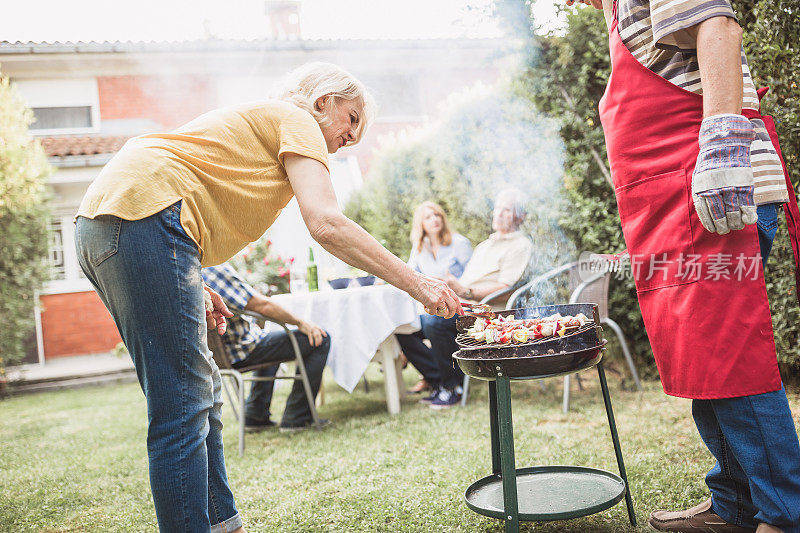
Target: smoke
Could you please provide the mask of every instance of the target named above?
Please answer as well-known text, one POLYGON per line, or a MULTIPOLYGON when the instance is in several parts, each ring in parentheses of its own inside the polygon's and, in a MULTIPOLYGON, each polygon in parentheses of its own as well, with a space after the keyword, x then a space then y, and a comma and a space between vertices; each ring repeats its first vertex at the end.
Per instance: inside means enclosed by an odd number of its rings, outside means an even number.
MULTIPOLYGON (((402 134, 384 138, 375 169, 362 196, 384 196, 384 201, 377 200, 373 212, 382 213, 391 221, 398 221, 406 211, 409 219, 415 205, 424 200, 433 199, 444 207, 455 230, 469 237, 475 245, 489 237, 494 198, 502 189, 515 188, 523 193, 527 216, 521 228, 532 240, 534 249, 526 275, 528 280, 574 257, 576 252, 559 227, 559 218, 564 211, 563 186, 564 147, 558 133, 558 123, 540 114, 530 100, 512 93, 508 84, 500 83, 495 87, 479 84, 451 95, 441 106, 438 119, 421 128, 407 130, 402 134)), ((548 285, 529 299, 530 303, 555 299, 559 295, 556 286, 548 285)))

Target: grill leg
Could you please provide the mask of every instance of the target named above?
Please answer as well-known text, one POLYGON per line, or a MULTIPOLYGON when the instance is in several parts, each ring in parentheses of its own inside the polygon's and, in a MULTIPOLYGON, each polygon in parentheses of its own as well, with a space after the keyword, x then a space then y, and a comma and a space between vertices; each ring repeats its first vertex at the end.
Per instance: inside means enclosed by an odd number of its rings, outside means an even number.
POLYGON ((497 386, 494 380, 488 382, 489 407, 490 419, 491 456, 492 458, 492 473, 497 474, 501 473, 501 461, 498 419, 497 398, 497 386))
POLYGON ((499 438, 501 461, 501 469, 505 517, 505 533, 519 533, 519 517, 514 450, 513 427, 511 407, 510 382, 509 377, 499 376, 497 380, 497 391, 498 415, 499 438))
POLYGON ((613 411, 602 361, 597 364, 597 368, 610 429, 615 452, 621 477, 626 485, 625 499, 630 522, 632 526, 636 527, 637 523, 632 500, 630 486, 628 481, 615 422, 613 411))

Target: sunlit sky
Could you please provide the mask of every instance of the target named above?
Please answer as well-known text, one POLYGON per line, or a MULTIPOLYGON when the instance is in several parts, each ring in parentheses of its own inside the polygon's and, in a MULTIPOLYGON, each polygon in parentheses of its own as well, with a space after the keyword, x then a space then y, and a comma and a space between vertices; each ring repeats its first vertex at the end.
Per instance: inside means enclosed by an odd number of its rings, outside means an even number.
MULTIPOLYGON (((252 39, 266 37, 265 0, 37 0, 19 1, 5 0, 0 19, 0 40, 13 41, 194 40, 211 36, 219 38, 252 39)), ((406 38, 495 37, 503 35, 503 27, 490 16, 491 0, 300 0, 300 24, 304 38, 362 39, 367 38, 406 38)), ((554 0, 536 0, 533 9, 536 23, 550 29, 558 26, 554 0)))

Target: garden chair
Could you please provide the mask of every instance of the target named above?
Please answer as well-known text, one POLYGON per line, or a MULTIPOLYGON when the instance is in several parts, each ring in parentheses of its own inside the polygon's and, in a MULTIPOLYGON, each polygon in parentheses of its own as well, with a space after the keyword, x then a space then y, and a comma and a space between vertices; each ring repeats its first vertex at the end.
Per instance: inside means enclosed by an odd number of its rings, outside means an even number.
POLYGON ((286 324, 254 312, 246 311, 238 314, 250 316, 255 319, 258 325, 263 328, 267 321, 274 323, 282 327, 288 335, 294 351, 294 355, 282 360, 265 363, 239 368, 233 368, 230 355, 224 344, 220 335, 214 330, 208 330, 208 345, 213 354, 214 360, 219 367, 224 391, 239 425, 239 455, 244 456, 245 438, 245 420, 244 411, 245 401, 244 382, 287 380, 302 380, 314 425, 318 429, 322 428, 317 414, 314 398, 300 350, 293 332, 286 324), (284 375, 277 374, 273 377, 258 377, 251 375, 244 375, 253 371, 291 361, 295 362, 298 371, 294 374, 284 375))
MULTIPOLYGON (((592 259, 599 271, 582 277, 580 272, 581 262, 572 262, 555 268, 537 277, 516 289, 508 298, 507 308, 511 309, 528 306, 528 295, 535 294, 540 287, 561 275, 569 273, 568 286, 570 293, 569 303, 589 302, 597 304, 600 322, 609 326, 618 338, 622 351, 635 383, 637 390, 641 390, 641 383, 626 340, 621 328, 608 314, 608 292, 611 273, 616 267, 615 263, 601 259, 592 259)), ((563 413, 567 412, 569 408, 570 392, 570 375, 564 376, 563 413)), ((469 376, 465 376, 462 400, 462 405, 466 405, 469 383, 469 376)), ((545 305, 536 298, 535 305, 545 305)), ((486 297, 493 300, 498 293, 486 297)), ((503 293, 510 289, 504 289, 503 293)))

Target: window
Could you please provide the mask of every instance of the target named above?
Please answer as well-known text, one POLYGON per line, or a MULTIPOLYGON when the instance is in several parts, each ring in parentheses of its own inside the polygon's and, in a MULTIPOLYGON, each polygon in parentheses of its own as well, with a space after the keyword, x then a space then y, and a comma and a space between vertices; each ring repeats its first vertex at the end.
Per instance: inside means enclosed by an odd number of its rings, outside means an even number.
POLYGON ((73 214, 64 213, 54 216, 50 223, 50 240, 48 257, 50 266, 50 277, 42 292, 46 294, 73 292, 80 292, 92 290, 92 286, 88 281, 78 263, 74 243, 74 233, 73 214))
POLYGON ((64 253, 64 238, 62 221, 58 219, 51 220, 50 246, 49 257, 51 268, 51 280, 66 280, 64 253))
POLYGON ((39 135, 86 134, 99 131, 100 122, 99 107, 99 96, 96 78, 40 78, 38 79, 16 79, 12 80, 23 100, 33 110, 36 120, 31 126, 32 133, 39 135))
POLYGON ((50 130, 84 128, 92 128, 92 106, 66 106, 64 107, 36 107, 32 108, 36 121, 30 125, 30 130, 50 130))

